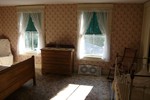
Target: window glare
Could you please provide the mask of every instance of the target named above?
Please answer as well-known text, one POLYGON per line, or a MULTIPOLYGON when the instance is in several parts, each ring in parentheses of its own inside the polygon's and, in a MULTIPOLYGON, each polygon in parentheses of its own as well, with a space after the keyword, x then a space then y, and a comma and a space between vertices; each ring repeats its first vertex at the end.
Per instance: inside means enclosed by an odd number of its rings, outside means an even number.
POLYGON ((36 51, 38 46, 38 33, 36 32, 25 32, 25 45, 26 51, 36 51))
POLYGON ((100 35, 85 35, 84 38, 85 41, 84 42, 85 46, 84 44, 85 52, 85 56, 94 56, 101 57, 103 55, 104 41, 104 36, 100 35))

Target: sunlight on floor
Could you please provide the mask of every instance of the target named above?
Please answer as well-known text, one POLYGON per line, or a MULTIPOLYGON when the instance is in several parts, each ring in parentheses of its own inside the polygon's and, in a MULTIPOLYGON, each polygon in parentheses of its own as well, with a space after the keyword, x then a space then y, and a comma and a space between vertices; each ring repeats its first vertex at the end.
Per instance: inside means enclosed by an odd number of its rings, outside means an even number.
POLYGON ((90 92, 92 90, 93 86, 82 85, 74 84, 69 84, 67 87, 58 93, 57 94, 56 96, 50 99, 51 100, 85 100, 86 97, 90 92))

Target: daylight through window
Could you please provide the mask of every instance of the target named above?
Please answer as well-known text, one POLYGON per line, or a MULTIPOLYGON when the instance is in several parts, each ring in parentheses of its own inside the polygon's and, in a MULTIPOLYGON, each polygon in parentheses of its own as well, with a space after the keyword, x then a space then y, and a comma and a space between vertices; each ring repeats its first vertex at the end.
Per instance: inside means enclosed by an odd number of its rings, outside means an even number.
POLYGON ((30 15, 29 18, 27 26, 25 33, 25 45, 26 51, 36 51, 38 46, 38 37, 39 35, 32 20, 31 16, 30 15))
POLYGON ((98 17, 96 13, 97 12, 83 12, 82 15, 81 20, 81 31, 82 31, 80 38, 81 37, 80 41, 81 43, 80 42, 80 47, 82 47, 82 49, 80 49, 80 54, 84 56, 81 57, 91 57, 102 58, 103 54, 104 54, 104 50, 105 36, 101 31, 99 26, 98 17), (82 30, 86 30, 84 31, 83 32, 82 30))

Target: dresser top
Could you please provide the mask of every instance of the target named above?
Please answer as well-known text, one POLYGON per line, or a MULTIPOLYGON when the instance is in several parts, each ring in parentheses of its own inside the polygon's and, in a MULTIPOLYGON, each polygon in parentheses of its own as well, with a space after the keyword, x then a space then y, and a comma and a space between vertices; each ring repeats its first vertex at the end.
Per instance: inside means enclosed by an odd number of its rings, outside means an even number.
POLYGON ((66 51, 74 51, 74 48, 62 48, 50 47, 46 47, 41 49, 42 50, 53 50, 66 51))

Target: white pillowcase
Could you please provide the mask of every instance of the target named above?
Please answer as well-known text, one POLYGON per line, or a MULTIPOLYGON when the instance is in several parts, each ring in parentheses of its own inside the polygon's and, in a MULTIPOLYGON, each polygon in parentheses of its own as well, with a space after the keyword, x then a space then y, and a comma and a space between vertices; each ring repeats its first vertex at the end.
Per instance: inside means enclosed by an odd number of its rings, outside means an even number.
POLYGON ((11 51, 10 47, 10 43, 8 39, 0 39, 0 57, 6 56, 10 55, 11 51))

